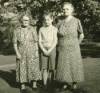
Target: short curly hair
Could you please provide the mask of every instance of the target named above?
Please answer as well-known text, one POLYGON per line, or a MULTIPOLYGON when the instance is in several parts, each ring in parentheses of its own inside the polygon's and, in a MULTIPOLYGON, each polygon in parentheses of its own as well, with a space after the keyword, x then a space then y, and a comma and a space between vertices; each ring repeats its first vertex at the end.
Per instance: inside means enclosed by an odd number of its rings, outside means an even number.
POLYGON ((44 12, 43 17, 44 20, 45 16, 51 16, 49 17, 53 19, 53 16, 54 18, 53 14, 50 12, 44 12))
POLYGON ((73 7, 72 3, 68 2, 64 2, 62 6, 63 8, 66 4, 67 5, 71 7, 72 13, 74 10, 74 5, 73 7))

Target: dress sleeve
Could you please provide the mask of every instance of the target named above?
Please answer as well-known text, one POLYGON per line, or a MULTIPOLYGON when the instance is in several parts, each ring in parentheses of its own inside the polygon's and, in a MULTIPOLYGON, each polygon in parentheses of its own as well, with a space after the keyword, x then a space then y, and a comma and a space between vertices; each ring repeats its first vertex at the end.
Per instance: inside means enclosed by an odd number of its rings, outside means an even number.
POLYGON ((41 29, 40 27, 39 34, 39 45, 41 43, 42 39, 41 33, 41 29))
POLYGON ((61 21, 59 20, 56 26, 58 29, 59 29, 61 25, 61 21))
POLYGON ((57 25, 58 30, 57 31, 58 36, 61 37, 65 35, 65 32, 62 28, 62 30, 60 29, 62 24, 64 23, 61 21, 59 21, 57 25))
POLYGON ((83 33, 83 30, 80 20, 78 20, 78 28, 77 29, 79 33, 83 33))
POLYGON ((65 36, 66 34, 66 30, 64 29, 58 29, 58 36, 61 37, 65 36))
POLYGON ((58 30, 59 29, 55 28, 54 35, 54 41, 56 45, 58 41, 57 34, 58 30))
POLYGON ((36 27, 34 27, 33 36, 35 42, 38 42, 38 36, 37 32, 36 27))
POLYGON ((18 29, 14 30, 13 35, 13 44, 17 44, 17 30, 18 29))
POLYGON ((42 43, 42 31, 40 27, 39 34, 39 45, 40 49, 44 52, 45 51, 44 47, 42 43))

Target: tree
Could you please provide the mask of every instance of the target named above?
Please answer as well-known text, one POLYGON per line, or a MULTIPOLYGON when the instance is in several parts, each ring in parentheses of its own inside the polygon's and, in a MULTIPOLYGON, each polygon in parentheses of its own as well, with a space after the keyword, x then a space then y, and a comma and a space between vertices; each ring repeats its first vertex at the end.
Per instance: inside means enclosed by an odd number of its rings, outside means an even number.
POLYGON ((95 33, 99 31, 100 31, 100 6, 99 8, 100 4, 98 0, 85 0, 81 2, 81 8, 77 10, 79 10, 79 14, 81 15, 79 15, 81 18, 84 26, 86 38, 91 39, 92 41, 92 38, 96 36, 96 34, 95 33))
MULTIPOLYGON (((96 31, 100 31, 100 1, 98 0, 0 0, 0 15, 1 13, 0 19, 2 22, 0 23, 1 27, 0 25, 0 31, 2 32, 6 32, 3 34, 7 34, 7 37, 12 37, 11 33, 13 33, 13 29, 15 29, 16 25, 16 21, 18 25, 19 23, 18 19, 23 15, 25 14, 29 15, 32 20, 34 19, 36 20, 31 22, 34 22, 38 20, 42 15, 44 11, 48 11, 53 13, 55 17, 59 15, 58 14, 62 12, 62 8, 61 7, 63 3, 63 2, 67 1, 72 3, 74 6, 76 11, 75 12, 75 16, 79 17, 81 19, 83 27, 84 27, 85 37, 89 39, 93 39, 91 37, 95 35, 90 33, 95 33, 96 31), (9 27, 9 31, 8 29, 9 27)), ((33 24, 35 23, 31 23, 33 24)))

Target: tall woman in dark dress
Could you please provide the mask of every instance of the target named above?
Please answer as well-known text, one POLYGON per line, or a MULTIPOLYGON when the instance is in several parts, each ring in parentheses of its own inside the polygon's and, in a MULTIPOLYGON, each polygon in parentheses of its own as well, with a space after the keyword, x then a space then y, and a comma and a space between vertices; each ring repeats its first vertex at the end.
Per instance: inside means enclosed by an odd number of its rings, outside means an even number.
MULTIPOLYGON (((58 33, 59 35, 58 48, 59 54, 58 59, 57 72, 56 79, 61 82, 67 82, 67 83, 72 85, 72 88, 77 88, 77 83, 80 82, 84 81, 83 65, 80 51, 80 47, 79 45, 83 39, 84 37, 83 30, 79 19, 73 16, 72 15, 74 9, 71 3, 65 2, 67 3, 64 3, 63 7, 64 19, 58 23, 58 31, 59 29, 58 33)), ((69 86, 66 84, 65 83, 64 88, 66 88, 69 86)))

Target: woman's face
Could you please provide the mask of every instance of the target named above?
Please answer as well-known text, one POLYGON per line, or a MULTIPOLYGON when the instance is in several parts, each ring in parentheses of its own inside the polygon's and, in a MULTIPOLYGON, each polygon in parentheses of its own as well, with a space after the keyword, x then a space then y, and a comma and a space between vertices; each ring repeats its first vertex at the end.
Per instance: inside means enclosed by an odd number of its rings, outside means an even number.
POLYGON ((67 5, 66 3, 63 7, 63 12, 64 16, 67 16, 72 15, 73 9, 71 6, 72 5, 67 5))
POLYGON ((29 27, 29 20, 27 20, 23 19, 22 22, 23 26, 27 27, 28 25, 29 27))
POLYGON ((45 25, 48 26, 52 24, 53 20, 49 15, 46 15, 44 18, 45 25))

